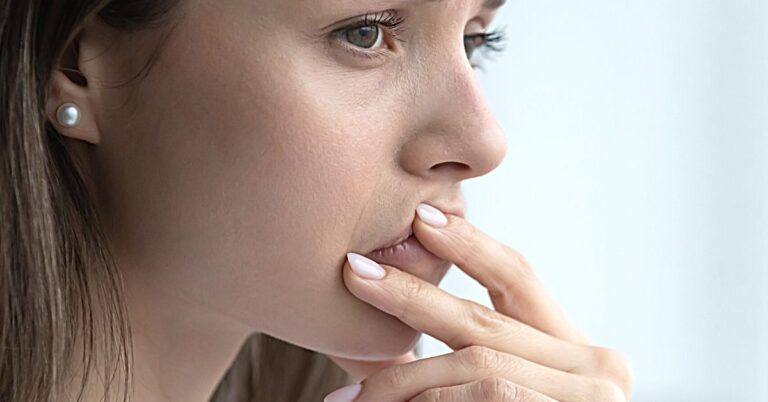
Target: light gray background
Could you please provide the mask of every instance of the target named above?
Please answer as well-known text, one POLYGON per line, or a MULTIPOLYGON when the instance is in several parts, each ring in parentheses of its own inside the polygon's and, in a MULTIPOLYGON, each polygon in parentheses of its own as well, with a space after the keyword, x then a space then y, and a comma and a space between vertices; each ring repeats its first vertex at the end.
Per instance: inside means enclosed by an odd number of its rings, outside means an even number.
MULTIPOLYGON (((506 131, 510 149, 506 161, 492 174, 464 184, 470 221, 496 238, 524 253, 571 319, 597 344, 618 349, 631 361, 636 377, 632 401, 768 402, 768 223, 768 112, 768 0, 656 0, 634 1, 600 0, 509 0, 494 27, 507 26, 507 50, 479 74, 496 115, 506 131)), ((490 306, 485 290, 454 267, 440 287, 490 306)), ((443 344, 427 336, 421 346, 426 356, 450 352, 443 344)))

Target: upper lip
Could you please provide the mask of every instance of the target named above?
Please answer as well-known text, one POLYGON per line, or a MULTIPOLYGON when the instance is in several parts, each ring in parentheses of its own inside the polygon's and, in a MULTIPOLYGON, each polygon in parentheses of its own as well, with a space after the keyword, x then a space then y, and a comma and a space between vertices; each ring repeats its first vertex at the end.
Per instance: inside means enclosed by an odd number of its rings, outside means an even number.
MULTIPOLYGON (((413 234, 412 223, 413 214, 411 217, 406 223, 402 225, 400 230, 393 236, 388 238, 390 239, 384 246, 379 247, 371 252, 371 253, 391 247, 400 243, 408 239, 413 234)), ((463 203, 448 205, 441 205, 435 202, 424 202, 435 207, 447 214, 455 215, 464 218, 465 214, 465 208, 463 203)))

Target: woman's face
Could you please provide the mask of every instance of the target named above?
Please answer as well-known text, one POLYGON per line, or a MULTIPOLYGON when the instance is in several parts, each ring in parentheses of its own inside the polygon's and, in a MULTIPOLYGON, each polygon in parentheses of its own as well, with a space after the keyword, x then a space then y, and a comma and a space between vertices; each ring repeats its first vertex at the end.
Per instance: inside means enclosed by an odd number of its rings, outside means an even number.
MULTIPOLYGON (((455 214, 463 211, 460 181, 488 173, 500 164, 506 152, 506 140, 484 100, 464 45, 464 35, 484 32, 495 13, 480 0, 233 0, 227 1, 191 0, 180 3, 178 21, 148 75, 132 88, 103 90, 103 106, 98 115, 100 138, 91 155, 99 206, 119 264, 161 289, 206 307, 255 331, 261 331, 321 353, 368 360, 391 358, 411 350, 420 334, 394 318, 356 299, 345 288, 341 274, 347 251, 365 254, 389 243, 411 224, 417 204, 424 202, 455 214), (354 26, 366 16, 379 31, 371 28, 339 30, 354 26)), ((151 47, 136 34, 131 39, 117 40, 102 56, 102 68, 115 72, 138 66, 151 47)), ((442 279, 450 264, 399 267, 436 284, 442 279)))

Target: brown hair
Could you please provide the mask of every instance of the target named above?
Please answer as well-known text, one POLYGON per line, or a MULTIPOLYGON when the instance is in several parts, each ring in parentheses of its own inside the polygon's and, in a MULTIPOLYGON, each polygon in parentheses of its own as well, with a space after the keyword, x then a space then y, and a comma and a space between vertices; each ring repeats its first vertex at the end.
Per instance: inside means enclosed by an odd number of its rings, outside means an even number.
MULTIPOLYGON (((122 301, 122 279, 108 249, 97 212, 77 162, 68 152, 62 137, 48 121, 45 112, 46 93, 51 75, 64 54, 86 18, 95 15, 110 27, 129 32, 164 24, 178 0, 71 0, 50 2, 42 0, 0 0, 0 400, 6 402, 60 401, 73 379, 68 371, 73 361, 83 367, 75 400, 81 400, 88 378, 98 374, 108 396, 113 383, 121 400, 129 400, 132 383, 131 340, 126 309, 122 301)), ((310 400, 353 380, 326 357, 268 337, 255 335, 248 340, 213 398, 232 401, 291 400, 310 400), (249 380, 238 385, 238 378, 249 380), (272 387, 276 380, 283 387, 272 387), (238 386, 247 390, 233 392, 238 386)), ((69 70, 66 74, 76 78, 77 71, 69 70)), ((143 71, 148 71, 151 58, 143 71)))

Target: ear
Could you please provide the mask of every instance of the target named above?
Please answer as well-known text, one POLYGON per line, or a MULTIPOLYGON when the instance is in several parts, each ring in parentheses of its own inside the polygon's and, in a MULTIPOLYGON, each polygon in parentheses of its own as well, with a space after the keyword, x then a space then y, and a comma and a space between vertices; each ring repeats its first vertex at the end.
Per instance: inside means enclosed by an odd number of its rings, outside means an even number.
POLYGON ((54 68, 49 84, 45 108, 47 117, 57 131, 66 137, 87 142, 93 144, 98 144, 100 140, 100 133, 97 123, 95 106, 98 93, 89 84, 85 74, 81 70, 80 36, 78 35, 69 46, 58 65, 54 68), (80 109, 80 120, 78 124, 72 127, 63 126, 57 119, 57 112, 60 106, 65 103, 73 103, 80 109))

